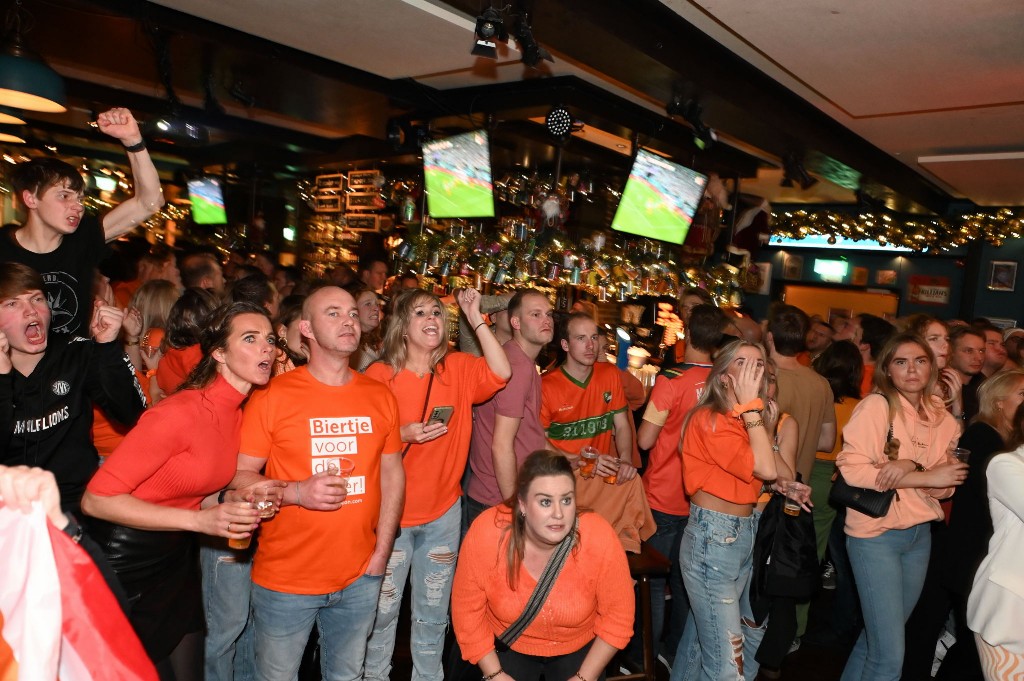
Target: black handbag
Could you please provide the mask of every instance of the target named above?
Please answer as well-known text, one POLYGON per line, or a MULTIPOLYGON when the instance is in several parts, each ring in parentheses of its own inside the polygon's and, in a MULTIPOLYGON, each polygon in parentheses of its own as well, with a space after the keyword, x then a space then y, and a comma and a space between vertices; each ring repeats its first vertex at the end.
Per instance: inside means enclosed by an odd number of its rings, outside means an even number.
MULTIPOLYGON (((852 486, 845 481, 840 470, 837 465, 832 478, 832 486, 829 496, 829 503, 834 506, 842 506, 873 518, 879 518, 886 515, 894 498, 898 498, 896 490, 879 491, 872 488, 864 488, 852 486)), ((899 440, 893 438, 893 426, 890 422, 886 440, 885 451, 887 458, 895 460, 894 452, 898 454, 899 440)))

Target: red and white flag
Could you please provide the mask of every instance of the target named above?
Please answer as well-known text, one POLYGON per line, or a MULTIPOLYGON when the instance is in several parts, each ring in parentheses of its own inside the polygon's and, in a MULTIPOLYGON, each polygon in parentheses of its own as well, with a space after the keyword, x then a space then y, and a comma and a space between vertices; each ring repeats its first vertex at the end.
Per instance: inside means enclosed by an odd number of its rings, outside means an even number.
POLYGON ((106 583, 86 552, 62 532, 50 526, 40 505, 36 504, 29 515, 0 506, 0 670, 0 681, 98 681, 102 679, 122 679, 126 681, 155 681, 158 677, 152 664, 106 583))

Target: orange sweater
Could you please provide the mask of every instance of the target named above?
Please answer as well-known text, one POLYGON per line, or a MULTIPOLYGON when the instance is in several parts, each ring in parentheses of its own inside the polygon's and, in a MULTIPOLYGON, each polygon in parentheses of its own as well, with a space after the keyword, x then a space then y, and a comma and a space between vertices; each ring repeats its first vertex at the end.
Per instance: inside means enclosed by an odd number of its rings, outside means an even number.
MULTIPOLYGON (((634 611, 633 589, 625 554, 613 530, 605 520, 595 513, 584 513, 579 518, 580 543, 570 554, 539 614, 511 647, 519 653, 548 657, 575 652, 597 636, 614 647, 624 648, 632 634, 634 611)), ((501 505, 486 510, 474 521, 462 544, 455 575, 451 602, 453 627, 465 659, 475 664, 494 649, 495 637, 503 633, 521 614, 537 582, 524 567, 520 569, 518 587, 515 591, 508 585, 505 559, 510 515, 508 508, 501 505)))

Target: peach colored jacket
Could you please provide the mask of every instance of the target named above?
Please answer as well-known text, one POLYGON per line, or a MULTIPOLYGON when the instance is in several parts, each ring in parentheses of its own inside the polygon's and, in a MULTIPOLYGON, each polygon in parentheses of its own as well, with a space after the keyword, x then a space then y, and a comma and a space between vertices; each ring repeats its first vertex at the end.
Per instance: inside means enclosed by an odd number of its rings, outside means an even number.
MULTIPOLYGON (((880 394, 874 393, 865 397, 855 409, 843 432, 844 445, 836 461, 846 481, 856 487, 873 488, 879 470, 874 466, 885 461, 884 449, 889 423, 887 400, 880 394)), ((901 409, 893 423, 894 438, 900 440, 899 459, 912 460, 929 469, 945 463, 959 436, 959 428, 952 416, 936 401, 932 420, 925 420, 906 399, 900 396, 901 409)), ((948 498, 954 492, 952 487, 939 489, 900 488, 886 516, 875 519, 852 510, 847 513, 845 531, 849 536, 861 538, 877 537, 887 530, 909 528, 922 523, 944 518, 937 499, 948 498)))

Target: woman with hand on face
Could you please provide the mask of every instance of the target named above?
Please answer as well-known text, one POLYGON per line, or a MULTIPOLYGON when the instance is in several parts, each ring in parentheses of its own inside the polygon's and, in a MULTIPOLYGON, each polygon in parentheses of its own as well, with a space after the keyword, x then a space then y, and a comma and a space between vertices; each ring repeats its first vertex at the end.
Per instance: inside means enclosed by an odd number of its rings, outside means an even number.
POLYGON ((737 339, 718 351, 702 397, 683 425, 682 452, 685 490, 691 501, 690 517, 680 546, 680 563, 691 610, 672 668, 671 680, 737 678, 738 674, 750 681, 755 677, 754 652, 762 636, 749 625, 753 620, 748 596, 757 523, 754 510, 764 483, 778 478, 778 459, 769 430, 778 414, 768 401, 764 349, 759 345, 737 339))
POLYGON ((356 288, 350 290, 356 300, 358 314, 361 333, 359 348, 350 360, 351 365, 356 371, 363 372, 382 356, 382 342, 381 325, 383 313, 380 297, 375 291, 365 288, 356 288))
POLYGON ((864 626, 842 674, 843 681, 897 681, 901 676, 905 647, 904 627, 923 589, 931 547, 930 522, 944 517, 937 499, 948 498, 966 477, 968 467, 949 456, 959 436, 959 427, 935 392, 938 371, 932 350, 918 334, 903 332, 890 339, 879 354, 874 375, 875 392, 863 398, 843 431, 844 446, 836 461, 846 483, 855 487, 897 491, 886 515, 876 519, 848 507, 846 518, 847 546, 861 604, 864 626))
POLYGON ((369 679, 389 678, 400 604, 407 581, 413 585, 411 649, 416 679, 442 679, 440 648, 447 628, 450 594, 461 529, 461 481, 468 457, 472 425, 472 405, 487 400, 503 387, 511 374, 508 358, 482 318, 479 293, 472 289, 460 291, 457 297, 460 308, 469 321, 483 351, 483 357, 448 351, 448 312, 436 296, 417 288, 401 292, 395 300, 384 340, 382 359, 368 368, 364 375, 385 383, 398 400, 402 439, 407 445, 403 459, 406 475, 406 497, 401 523, 401 535, 396 538, 381 591, 378 614, 366 653, 365 676, 369 679))
POLYGON ((948 410, 958 419, 963 418, 962 383, 958 373, 947 364, 950 351, 949 329, 944 322, 930 315, 919 314, 909 317, 904 325, 906 331, 916 334, 924 340, 932 351, 938 371, 936 386, 936 394, 942 398, 948 410))
MULTIPOLYGON (((147 412, 92 479, 82 500, 82 510, 94 519, 88 523, 89 532, 99 541, 130 599, 129 618, 150 655, 171 678, 194 679, 202 677, 201 633, 203 626, 196 533, 241 540, 249 538, 258 525, 259 513, 250 502, 256 489, 232 490, 218 500, 217 492, 225 488, 235 474, 240 437, 241 405, 253 387, 269 381, 275 353, 275 338, 265 309, 245 302, 219 307, 203 324, 200 361, 178 392, 147 412)), ((261 488, 276 496, 279 504, 280 484, 263 482, 261 488)))
POLYGON ((485 679, 496 681, 535 681, 542 676, 552 681, 596 681, 604 678, 604 671, 616 651, 624 647, 631 637, 634 614, 633 587, 625 554, 615 531, 598 513, 579 513, 575 498, 575 477, 569 460, 557 453, 543 450, 530 453, 519 470, 514 497, 483 512, 473 523, 466 535, 456 571, 452 600, 453 628, 465 660, 478 665, 485 679), (561 553, 566 557, 536 615, 507 646, 496 644, 496 637, 509 642, 506 632, 519 619, 553 556, 556 561, 561 553))

